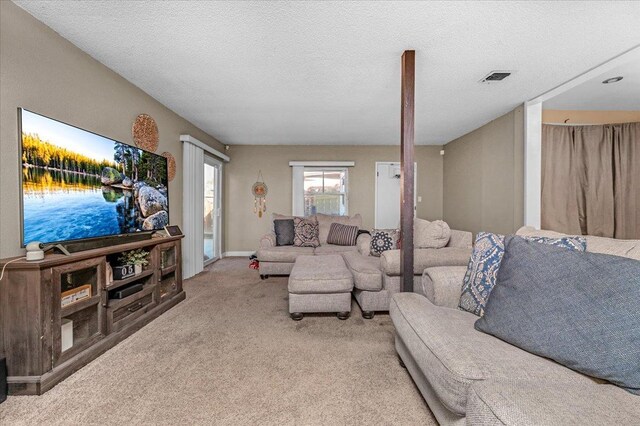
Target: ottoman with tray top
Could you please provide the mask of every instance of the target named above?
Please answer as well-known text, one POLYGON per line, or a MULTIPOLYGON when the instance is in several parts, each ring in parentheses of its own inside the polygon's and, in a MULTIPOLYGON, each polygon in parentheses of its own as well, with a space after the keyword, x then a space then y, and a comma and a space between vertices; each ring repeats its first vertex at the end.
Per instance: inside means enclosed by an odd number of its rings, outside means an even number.
POLYGON ((339 319, 343 320, 348 318, 351 310, 351 292, 353 288, 353 277, 346 265, 341 255, 324 255, 320 256, 304 255, 298 256, 289 277, 288 285, 289 299, 289 311, 292 319, 301 320, 305 313, 319 313, 336 312, 339 319))

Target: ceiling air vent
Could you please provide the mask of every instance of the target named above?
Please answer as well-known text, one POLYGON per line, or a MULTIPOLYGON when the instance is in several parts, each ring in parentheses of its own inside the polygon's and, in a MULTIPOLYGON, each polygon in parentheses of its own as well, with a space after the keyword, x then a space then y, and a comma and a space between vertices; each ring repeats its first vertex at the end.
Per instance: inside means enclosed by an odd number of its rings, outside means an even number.
POLYGON ((479 81, 482 83, 496 83, 502 81, 513 73, 513 71, 492 71, 482 79, 479 81))

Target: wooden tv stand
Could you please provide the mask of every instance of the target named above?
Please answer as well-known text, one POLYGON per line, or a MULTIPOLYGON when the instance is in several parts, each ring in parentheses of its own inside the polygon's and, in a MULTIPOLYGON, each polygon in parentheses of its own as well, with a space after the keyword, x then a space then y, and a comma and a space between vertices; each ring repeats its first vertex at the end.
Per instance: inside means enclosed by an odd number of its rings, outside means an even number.
MULTIPOLYGON (((44 260, 28 262, 22 259, 7 265, 4 278, 0 283, 0 354, 4 353, 7 363, 9 395, 40 395, 184 299, 185 294, 182 288, 181 259, 181 236, 155 238, 74 253, 69 256, 58 254, 47 255, 44 260), (107 263, 114 265, 119 253, 140 248, 149 251, 148 264, 141 273, 125 279, 107 282, 107 263), (114 290, 125 288, 133 284, 142 284, 142 290, 120 299, 115 298, 114 290), (65 291, 75 292, 83 287, 85 297, 62 306, 65 291)), ((10 259, 2 259, 0 268, 10 259)))

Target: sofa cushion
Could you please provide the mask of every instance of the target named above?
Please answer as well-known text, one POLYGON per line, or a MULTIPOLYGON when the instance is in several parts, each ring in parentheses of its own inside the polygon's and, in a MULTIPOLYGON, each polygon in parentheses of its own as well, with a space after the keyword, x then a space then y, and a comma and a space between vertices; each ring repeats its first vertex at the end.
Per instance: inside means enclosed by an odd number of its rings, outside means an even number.
POLYGON ((451 235, 447 247, 458 247, 467 248, 471 249, 473 245, 473 234, 470 232, 451 229, 451 235))
POLYGON ((330 229, 332 223, 337 223, 345 225, 356 226, 361 229, 362 225, 362 218, 360 214, 357 214, 351 217, 347 216, 328 215, 318 213, 316 217, 319 224, 319 236, 320 244, 326 244, 330 229))
POLYGON ((414 248, 441 248, 447 246, 451 235, 451 231, 448 224, 441 220, 430 222, 426 220, 415 218, 414 227, 414 248))
MULTIPOLYGON (((446 247, 439 249, 414 249, 414 275, 422 275, 425 268, 437 266, 467 266, 471 253, 471 248, 451 247, 446 247)), ((381 256, 381 266, 384 273, 390 276, 396 276, 400 275, 400 250, 392 250, 384 252, 381 256)))
POLYGON ((258 260, 261 262, 280 262, 291 263, 295 262, 298 256, 303 255, 313 255, 314 251, 313 247, 280 246, 278 246, 263 248, 258 249, 257 254, 258 260))
POLYGON ((399 293, 394 295, 390 304, 390 314, 398 336, 403 341, 421 370, 444 405, 457 414, 465 415, 468 390, 472 383, 488 379, 552 379, 565 382, 593 382, 590 378, 575 372, 552 361, 529 353, 491 336, 475 330, 473 324, 477 319, 476 315, 456 309, 435 306, 424 297, 415 293, 399 293))
POLYGON ((370 248, 370 255, 372 256, 379 257, 383 252, 396 249, 398 248, 398 244, 400 237, 400 231, 397 229, 375 229, 371 231, 370 248))
POLYGON ((325 244, 315 248, 314 254, 318 255, 337 254, 355 251, 357 251, 357 246, 342 246, 330 244, 325 244))
MULTIPOLYGON (((611 238, 592 236, 583 236, 586 240, 588 252, 607 254, 630 258, 640 261, 640 240, 623 240, 611 238)), ((532 227, 522 227, 517 231, 516 235, 523 236, 540 236, 556 238, 568 235, 553 231, 543 230, 537 230, 532 227)))
POLYGON ((278 219, 274 221, 274 228, 276 236, 276 246, 289 246, 294 244, 294 238, 295 234, 294 229, 294 219, 278 219))
POLYGON ((380 258, 371 256, 363 256, 357 251, 352 251, 354 252, 343 253, 343 257, 346 264, 350 270, 354 278, 354 285, 357 289, 371 291, 378 291, 382 290, 383 282, 382 277, 382 273, 380 265, 380 258))
MULTIPOLYGON (((487 302, 496 283, 496 279, 503 257, 505 236, 491 233, 479 232, 477 236, 466 274, 463 283, 460 298, 459 307, 466 311, 482 316, 487 302)), ((531 241, 585 252, 587 242, 581 237, 568 237, 552 238, 541 236, 530 236, 524 237, 531 241)))
POLYGON ((547 380, 529 380, 525 381, 509 380, 488 380, 472 384, 468 399, 466 420, 468 425, 548 425, 637 425, 640 418, 640 399, 610 384, 585 383, 577 385, 547 380))
POLYGON ((337 223, 331 223, 330 230, 327 239, 327 244, 332 244, 342 246, 355 246, 359 228, 357 226, 345 225, 337 223))
POLYGON ((496 285, 486 307, 485 316, 475 323, 476 328, 531 352, 554 360, 575 370, 610 381, 640 395, 640 281, 640 262, 632 259, 595 253, 581 253, 556 247, 533 243, 515 235, 505 239, 505 253, 496 285))
POLYGON ((304 218, 296 217, 294 220, 294 246, 299 247, 316 247, 320 245, 319 238, 319 233, 318 222, 313 218, 304 218))

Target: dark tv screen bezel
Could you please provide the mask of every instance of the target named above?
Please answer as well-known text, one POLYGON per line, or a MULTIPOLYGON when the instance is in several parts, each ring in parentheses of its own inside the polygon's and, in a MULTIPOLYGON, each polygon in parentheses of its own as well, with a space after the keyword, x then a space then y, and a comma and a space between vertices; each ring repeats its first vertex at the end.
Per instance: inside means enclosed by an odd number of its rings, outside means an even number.
MULTIPOLYGON (((18 137, 19 151, 18 162, 20 202, 20 236, 21 248, 25 248, 24 221, 24 199, 23 176, 23 166, 22 161, 23 151, 22 128, 22 112, 25 111, 74 128, 103 138, 118 143, 124 144, 140 150, 155 156, 163 158, 165 162, 167 173, 166 185, 167 187, 167 207, 168 223, 170 223, 170 206, 168 168, 168 159, 163 156, 127 143, 96 133, 74 125, 22 107, 18 107, 18 137)), ((102 239, 135 235, 150 234, 159 230, 152 230, 150 231, 142 231, 126 233, 112 234, 76 239, 63 240, 47 242, 44 244, 62 244, 72 242, 92 241, 102 239)))

